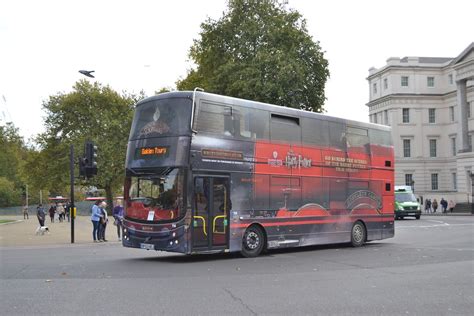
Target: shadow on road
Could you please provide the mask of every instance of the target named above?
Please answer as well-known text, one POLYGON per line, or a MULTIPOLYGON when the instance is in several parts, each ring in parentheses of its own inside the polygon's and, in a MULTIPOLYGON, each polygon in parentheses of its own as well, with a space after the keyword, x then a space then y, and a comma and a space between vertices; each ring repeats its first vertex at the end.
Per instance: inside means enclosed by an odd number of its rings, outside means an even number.
MULTIPOLYGON (((161 262, 181 264, 214 261, 219 261, 240 259, 247 260, 257 260, 261 258, 265 258, 278 257, 279 255, 298 254, 298 253, 315 252, 325 250, 348 249, 357 249, 348 244, 331 244, 329 245, 321 245, 300 247, 269 250, 263 253, 259 257, 253 258, 244 258, 239 252, 233 253, 203 254, 183 255, 184 254, 164 253, 160 252, 156 257, 151 257, 131 258, 126 260, 132 261, 149 262, 161 262)), ((371 242, 364 245, 363 248, 368 247, 374 247, 376 246, 387 245, 387 243, 381 243, 371 242)))

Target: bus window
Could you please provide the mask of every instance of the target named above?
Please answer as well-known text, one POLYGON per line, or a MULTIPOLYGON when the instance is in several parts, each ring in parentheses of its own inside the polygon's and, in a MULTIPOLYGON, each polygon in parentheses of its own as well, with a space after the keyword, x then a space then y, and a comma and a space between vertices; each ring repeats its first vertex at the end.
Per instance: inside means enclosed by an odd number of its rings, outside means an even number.
POLYGON ((130 136, 130 140, 144 138, 175 136, 185 135, 190 133, 189 124, 190 126, 191 106, 191 101, 186 98, 170 98, 168 99, 163 99, 150 101, 137 106, 135 115, 132 124, 130 136))
POLYGON ((301 143, 301 128, 299 118, 282 115, 276 114, 271 114, 271 141, 283 141, 291 143, 301 143))
POLYGON ((232 119, 232 108, 229 106, 225 106, 216 104, 206 103, 204 102, 200 104, 198 119, 195 124, 196 130, 199 132, 205 132, 219 135, 224 136, 232 136, 234 135, 232 119))
POLYGON ((345 132, 345 128, 344 124, 337 122, 329 122, 329 146, 333 148, 336 148, 341 150, 345 150, 346 148, 345 132))
POLYGON ((353 152, 365 153, 368 154, 369 152, 369 140, 368 133, 367 129, 358 128, 354 127, 349 127, 348 125, 346 133, 346 142, 348 151, 353 152))
POLYGON ((236 132, 236 136, 245 139, 268 139, 269 135, 268 112, 256 109, 237 106, 234 106, 233 109, 234 129, 236 132))
POLYGON ((329 143, 329 131, 328 122, 323 120, 306 118, 302 118, 303 130, 302 128, 303 134, 302 133, 303 143, 308 144, 313 144, 319 146, 327 146, 329 143))

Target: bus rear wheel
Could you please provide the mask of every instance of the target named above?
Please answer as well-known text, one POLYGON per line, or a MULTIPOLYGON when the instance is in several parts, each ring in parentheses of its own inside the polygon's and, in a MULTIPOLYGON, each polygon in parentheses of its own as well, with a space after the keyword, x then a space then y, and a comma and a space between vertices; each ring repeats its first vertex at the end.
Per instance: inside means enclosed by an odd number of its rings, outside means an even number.
POLYGON ((263 231, 258 225, 254 225, 247 228, 244 234, 242 242, 242 248, 241 252, 243 256, 248 258, 257 256, 261 253, 264 248, 265 244, 265 237, 263 231))
POLYGON ((362 246, 365 242, 366 238, 366 231, 365 227, 361 221, 358 221, 354 223, 354 224, 351 231, 351 243, 353 247, 358 247, 362 246))

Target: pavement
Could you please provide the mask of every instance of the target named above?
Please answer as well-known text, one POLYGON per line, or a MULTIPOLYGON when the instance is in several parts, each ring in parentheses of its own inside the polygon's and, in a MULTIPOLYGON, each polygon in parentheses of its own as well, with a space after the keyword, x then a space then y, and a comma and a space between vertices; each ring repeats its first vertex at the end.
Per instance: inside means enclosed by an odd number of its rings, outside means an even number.
MULTIPOLYGON (((13 215, 1 215, 0 220, 14 220, 14 222, 4 224, 0 224, 0 247, 32 246, 51 245, 62 245, 71 244, 71 223, 66 221, 62 222, 56 221, 52 224, 48 216, 45 224, 49 229, 49 234, 40 235, 36 235, 36 231, 39 225, 39 223, 35 215, 30 215, 28 219, 23 219, 23 216, 13 215)), ((74 225, 74 240, 76 244, 89 244, 93 243, 92 236, 92 224, 89 216, 77 216, 74 225)), ((109 218, 109 222, 106 229, 106 238, 109 243, 119 243, 118 239, 116 226, 113 225, 113 218, 109 218)))

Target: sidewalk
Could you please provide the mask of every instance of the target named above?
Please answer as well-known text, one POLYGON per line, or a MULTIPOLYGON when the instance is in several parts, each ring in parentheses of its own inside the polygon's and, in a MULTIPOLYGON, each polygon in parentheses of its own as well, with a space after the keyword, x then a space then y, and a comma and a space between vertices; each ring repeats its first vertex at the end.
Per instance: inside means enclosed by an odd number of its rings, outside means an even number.
POLYGON ((457 212, 449 213, 451 212, 445 213, 440 212, 432 213, 426 213, 422 212, 421 215, 422 216, 472 216, 472 214, 471 213, 463 212, 457 212))
MULTIPOLYGON (((49 227, 50 232, 43 235, 36 235, 36 230, 39 225, 37 218, 31 215, 28 220, 23 220, 23 216, 13 215, 1 215, 0 220, 16 220, 16 222, 4 224, 0 224, 0 247, 21 246, 52 245, 61 245, 71 244, 71 223, 66 221, 61 223, 56 221, 51 224, 48 216, 45 225, 49 227)), ((90 220, 90 216, 78 216, 75 220, 75 244, 81 244, 92 243, 92 224, 90 220)), ((109 218, 109 222, 106 231, 106 238, 109 242, 118 243, 116 226, 113 225, 113 218, 109 218)))

